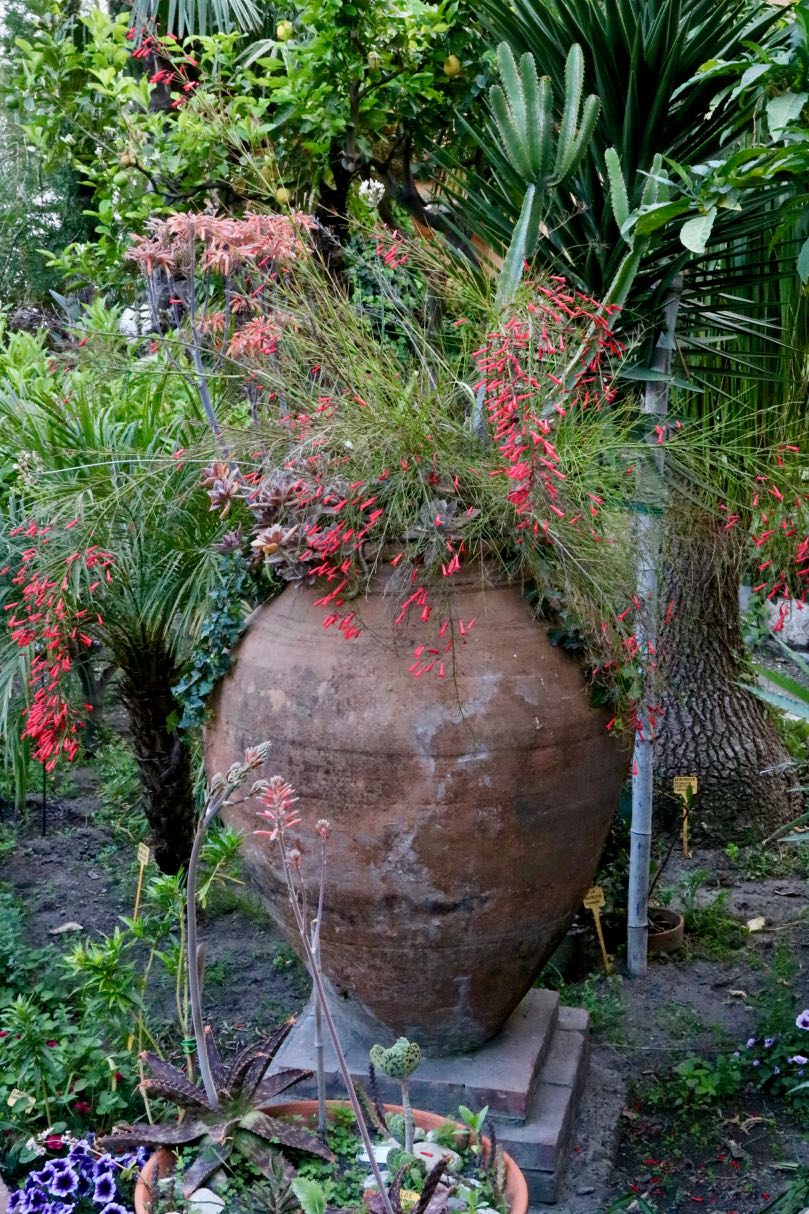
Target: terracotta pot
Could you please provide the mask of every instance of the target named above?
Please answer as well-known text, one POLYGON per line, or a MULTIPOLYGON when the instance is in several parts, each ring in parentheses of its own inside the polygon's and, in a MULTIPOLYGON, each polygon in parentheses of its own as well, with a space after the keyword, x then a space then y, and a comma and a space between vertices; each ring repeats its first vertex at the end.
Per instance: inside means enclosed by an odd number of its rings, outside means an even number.
POLYGON ((666 908, 656 908, 649 909, 648 953, 653 954, 659 954, 672 952, 682 947, 684 940, 684 918, 680 913, 666 908))
MULTIPOLYGON (((174 1157, 171 1151, 161 1148, 146 1162, 136 1183, 134 1198, 135 1214, 150 1214, 152 1192, 156 1179, 165 1177, 171 1173, 174 1163, 174 1157)), ((528 1204, 528 1192, 525 1178, 511 1156, 504 1154, 506 1168, 505 1195, 509 1205, 509 1214, 527 1214, 528 1204)), ((317 1115, 317 1101, 299 1101, 273 1105, 272 1110, 274 1116, 287 1117, 298 1116, 314 1122, 317 1115)), ((437 1129, 449 1119, 419 1110, 413 1110, 415 1124, 426 1131, 437 1129)), ((342 1101, 328 1101, 329 1110, 347 1107, 342 1101)), ((401 1106, 385 1104, 386 1112, 402 1112, 401 1106)), ((489 1139, 484 1137, 483 1141, 486 1149, 490 1148, 489 1139)), ((459 1129, 465 1128, 458 1124, 459 1129)))
MULTIPOLYGON (((394 623, 401 600, 378 586, 355 606, 364 630, 352 639, 322 625, 326 608, 313 605, 321 590, 291 588, 256 612, 236 652, 233 669, 220 686, 205 746, 208 772, 225 771, 250 744, 272 741, 268 773, 279 773, 297 789, 303 827, 293 834, 304 853, 303 870, 311 888, 317 886, 318 854, 312 827, 319 817, 331 820, 322 952, 323 968, 334 985, 391 1033, 414 1037, 428 1053, 470 1050, 497 1033, 559 943, 592 879, 626 772, 627 755, 606 731, 607 711, 592 708, 579 667, 564 651, 551 645, 520 590, 507 584, 484 585, 482 573, 452 578, 452 596, 425 625, 419 608, 398 626, 394 623), (458 643, 445 658, 446 677, 408 674, 414 645, 435 646, 441 620, 451 614, 458 643)), ((245 834, 245 864, 274 918, 297 948, 275 843, 254 835, 256 805, 249 801, 226 810, 226 820, 245 834)))

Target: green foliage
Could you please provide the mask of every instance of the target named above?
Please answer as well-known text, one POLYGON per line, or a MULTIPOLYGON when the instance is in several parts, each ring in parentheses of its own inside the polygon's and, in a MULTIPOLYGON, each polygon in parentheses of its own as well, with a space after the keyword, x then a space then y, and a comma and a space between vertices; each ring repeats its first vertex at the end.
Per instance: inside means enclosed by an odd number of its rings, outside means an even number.
POLYGON ((131 746, 123 739, 116 737, 105 742, 96 754, 94 762, 99 781, 99 794, 100 804, 96 814, 96 820, 110 830, 116 843, 130 845, 145 839, 148 827, 143 810, 143 793, 136 761, 131 746))
MULTIPOLYGON (((738 0, 718 8, 708 0, 662 0, 618 0, 608 8, 580 0, 558 6, 543 0, 519 0, 511 7, 496 0, 482 0, 481 17, 492 39, 507 41, 515 55, 533 52, 557 92, 564 90, 568 54, 574 43, 581 47, 584 56, 583 85, 599 98, 601 108, 593 137, 571 184, 571 192, 582 205, 570 209, 567 192, 559 192, 547 217, 548 237, 539 248, 542 264, 552 263, 556 272, 571 276, 585 289, 603 298, 626 256, 626 215, 645 206, 663 209, 663 204, 644 197, 657 156, 706 161, 717 155, 724 144, 748 126, 752 106, 721 103, 708 110, 714 86, 705 80, 699 88, 683 89, 705 62, 723 55, 730 59, 743 51, 747 39, 762 41, 779 16, 748 0, 738 0)), ((522 205, 522 191, 501 150, 488 146, 494 178, 489 183, 476 179, 467 214, 474 227, 505 248, 522 205)), ((664 242, 657 239, 644 256, 633 297, 646 292, 656 276, 663 290, 686 261, 675 218, 664 242)))
POLYGON ((547 967, 542 973, 541 984, 558 991, 561 1003, 566 1006, 583 1007, 588 1012, 593 1033, 615 1044, 624 1039, 623 1023, 626 1011, 626 1003, 623 991, 623 979, 618 975, 591 974, 580 982, 567 983, 560 973, 552 967, 547 967))
MULTIPOLYGON (((190 1038, 185 932, 186 898, 184 874, 151 873, 144 882, 139 916, 124 918, 110 935, 79 940, 63 957, 63 965, 82 994, 85 1006, 107 1026, 107 1031, 122 1048, 142 1048, 146 1043, 159 1051, 159 1032, 148 1009, 159 983, 173 990, 176 1022, 184 1041, 190 1038)), ((240 839, 234 830, 216 825, 207 835, 201 851, 198 903, 205 906, 218 888, 227 888, 238 881, 240 839)))
POLYGON ((737 1094, 742 1084, 742 1069, 738 1059, 721 1055, 711 1062, 696 1058, 685 1059, 674 1068, 676 1078, 674 1088, 671 1092, 671 1100, 675 1105, 692 1109, 721 1102, 737 1094))
POLYGON ((782 712, 788 713, 805 721, 809 721, 809 661, 779 641, 782 651, 794 664, 804 677, 803 683, 779 670, 757 665, 757 672, 780 690, 775 691, 759 686, 751 687, 751 691, 759 698, 777 708, 782 712))
POLYGON ((315 1158, 302 1159, 297 1169, 299 1178, 318 1184, 325 1195, 329 1206, 344 1206, 349 1208, 361 1205, 363 1198, 363 1183, 367 1176, 367 1166, 357 1162, 359 1143, 351 1109, 346 1107, 334 1110, 327 1127, 326 1141, 335 1158, 334 1164, 315 1158))
POLYGON ((111 1018, 73 982, 66 982, 59 955, 53 947, 34 949, 25 943, 26 928, 23 913, 10 895, 0 890, 0 1085, 0 1107, 9 1136, 2 1139, 0 1167, 5 1175, 35 1156, 25 1142, 33 1135, 53 1125, 79 1132, 109 1126, 122 1116, 138 1112, 133 1094, 137 1076, 132 1057, 124 1048, 111 1018))
MULTIPOLYGON (((138 44, 126 36, 134 17, 128 9, 113 17, 96 7, 83 16, 52 1, 12 47, 12 61, 0 84, 0 93, 31 150, 31 166, 53 182, 77 180, 78 196, 64 222, 44 244, 66 250, 50 258, 50 273, 126 293, 132 291, 131 265, 123 258, 132 231, 142 231, 149 217, 186 205, 199 209, 209 198, 234 211, 299 192, 301 203, 321 194, 324 211, 347 215, 352 183, 375 172, 386 182, 390 194, 424 216, 412 176, 413 164, 438 141, 452 138, 446 121, 453 99, 462 98, 467 109, 486 81, 478 72, 481 51, 466 1, 377 0, 359 7, 344 0, 309 0, 291 5, 291 37, 275 38, 246 48, 239 32, 223 32, 226 3, 214 0, 220 31, 214 34, 202 17, 206 3, 173 5, 168 20, 196 35, 179 43, 162 36, 142 61, 131 57, 138 44), (177 73, 172 85, 151 79, 158 67, 177 73), (88 238, 70 243, 85 225, 88 238)), ((244 18, 250 0, 230 0, 235 16, 244 18)))
POLYGON ((709 878, 707 870, 699 869, 683 875, 678 888, 686 930, 690 941, 696 941, 699 950, 709 955, 724 956, 728 949, 740 948, 744 942, 744 926, 729 915, 726 909, 729 891, 724 889, 708 900, 702 895, 709 878))
POLYGON ((297 1177, 292 1183, 292 1188, 304 1214, 325 1214, 327 1202, 325 1191, 318 1182, 304 1177, 297 1177))
POLYGON ((314 188, 326 205, 334 201, 343 215, 350 181, 373 167, 396 194, 411 186, 409 163, 397 173, 397 161, 415 151, 431 152, 431 145, 452 139, 452 105, 457 99, 470 106, 486 79, 479 76, 481 52, 471 7, 463 0, 393 0, 370 0, 360 6, 347 0, 292 0, 287 9, 289 20, 277 27, 275 38, 251 46, 247 61, 261 68, 272 96, 270 116, 280 144, 279 161, 285 187, 302 194, 314 188))
POLYGON ((220 555, 217 573, 210 592, 209 606, 200 625, 195 646, 181 679, 173 688, 173 692, 183 709, 178 728, 185 730, 200 725, 204 719, 207 703, 218 682, 231 668, 231 650, 244 629, 246 617, 245 601, 253 604, 257 591, 245 558, 239 550, 220 555))

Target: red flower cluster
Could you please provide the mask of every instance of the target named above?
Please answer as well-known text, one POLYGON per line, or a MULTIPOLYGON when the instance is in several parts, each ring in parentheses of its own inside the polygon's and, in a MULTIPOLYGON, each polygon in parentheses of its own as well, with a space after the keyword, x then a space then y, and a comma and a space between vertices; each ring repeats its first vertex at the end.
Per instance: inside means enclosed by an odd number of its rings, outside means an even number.
MULTIPOLYGON (((488 335, 486 343, 473 355, 482 379, 474 386, 481 391, 495 442, 506 466, 492 475, 505 475, 513 483, 507 497, 520 517, 517 528, 550 543, 551 516, 574 527, 581 522, 582 514, 570 514, 564 504, 563 485, 565 477, 557 450, 551 440, 555 419, 565 416, 572 406, 585 408, 611 402, 615 390, 606 387, 601 377, 604 355, 621 353, 621 344, 612 336, 608 318, 616 307, 601 310, 595 300, 567 290, 563 279, 556 279, 556 288, 537 287, 538 301, 527 304, 529 318, 513 317, 498 331, 488 335), (557 370, 572 326, 589 333, 565 383, 543 364, 551 360, 557 370)), ((600 502, 594 495, 588 509, 593 519, 598 515, 600 502)), ((591 533, 596 540, 602 539, 591 527, 591 533)))
MULTIPOLYGON (((756 479, 758 487, 751 504, 758 513, 752 532, 752 540, 760 558, 756 569, 762 579, 753 586, 753 592, 765 596, 768 601, 780 600, 778 617, 773 626, 775 632, 783 630, 792 601, 806 605, 809 588, 809 493, 795 493, 789 498, 771 476, 761 474, 756 479)), ((777 458, 778 465, 783 467, 787 458, 800 454, 798 446, 790 445, 781 448, 777 458)), ((733 526, 740 516, 728 513, 726 528, 733 526)))
MULTIPOLYGON (((74 706, 67 694, 67 685, 75 655, 93 643, 87 629, 93 619, 101 623, 101 616, 92 616, 88 608, 78 609, 70 605, 66 592, 79 567, 87 577, 87 594, 92 595, 111 579, 112 556, 94 546, 70 554, 65 560, 62 575, 54 578, 41 571, 42 558, 53 528, 32 523, 12 529, 9 535, 31 541, 20 553, 19 566, 11 577, 12 584, 20 589, 20 597, 5 606, 7 627, 18 647, 31 650, 30 673, 31 704, 24 710, 25 724, 22 736, 32 740, 34 757, 50 772, 54 769, 62 755, 72 762, 78 751, 77 733, 84 724, 83 711, 90 711, 91 705, 74 706)), ((74 522, 67 524, 66 530, 72 529, 74 522)), ((1 573, 11 573, 7 566, 1 573)))
POLYGON ((155 31, 155 22, 139 30, 133 27, 127 32, 127 40, 132 41, 138 40, 138 46, 132 52, 132 57, 141 61, 150 59, 167 65, 155 69, 149 77, 149 83, 157 85, 166 85, 179 91, 172 102, 172 108, 179 109, 198 85, 198 81, 190 77, 188 68, 198 69, 198 62, 180 47, 173 35, 169 34, 159 37, 155 31))

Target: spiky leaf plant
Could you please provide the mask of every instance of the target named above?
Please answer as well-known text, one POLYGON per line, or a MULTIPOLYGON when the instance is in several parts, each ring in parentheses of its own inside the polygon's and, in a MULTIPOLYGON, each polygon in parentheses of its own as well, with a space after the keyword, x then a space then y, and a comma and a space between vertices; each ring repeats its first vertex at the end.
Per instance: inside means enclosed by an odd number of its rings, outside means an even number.
POLYGON ((203 1088, 191 1083, 184 1073, 146 1050, 141 1057, 151 1073, 140 1086, 145 1093, 172 1102, 182 1110, 182 1118, 172 1123, 152 1125, 143 1124, 120 1126, 97 1141, 102 1150, 128 1149, 134 1145, 175 1148, 198 1145, 200 1151, 182 1176, 182 1192, 188 1198, 220 1165, 240 1154, 269 1179, 279 1150, 289 1148, 333 1161, 334 1155, 317 1137, 299 1125, 272 1116, 272 1100, 312 1072, 296 1069, 283 1069, 268 1077, 267 1071, 291 1027, 291 1020, 265 1040, 243 1048, 227 1066, 221 1061, 210 1027, 205 1029, 207 1050, 217 1094, 216 1103, 210 1102, 203 1088))

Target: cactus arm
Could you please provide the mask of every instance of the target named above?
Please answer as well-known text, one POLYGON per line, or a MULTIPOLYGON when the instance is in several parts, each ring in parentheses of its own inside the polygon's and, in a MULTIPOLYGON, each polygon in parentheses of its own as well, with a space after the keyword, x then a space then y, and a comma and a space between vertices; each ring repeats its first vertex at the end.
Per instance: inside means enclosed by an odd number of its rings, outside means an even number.
POLYGON ((512 50, 507 42, 501 42, 496 49, 498 67, 505 92, 508 97, 511 109, 518 127, 524 129, 526 121, 526 110, 522 79, 512 50))
MULTIPOLYGON (((531 169, 531 180, 539 180, 543 176, 541 131, 542 121, 543 92, 538 78, 535 60, 532 54, 526 53, 520 58, 520 67, 525 105, 525 117, 524 140, 531 169)), ((545 93, 545 104, 548 108, 548 118, 550 98, 546 88, 545 93)))
POLYGON ((574 140, 580 111, 584 74, 584 61, 581 47, 574 43, 571 47, 567 58, 565 70, 565 103, 558 138, 556 159, 553 176, 556 181, 561 181, 565 175, 562 171, 570 146, 574 140))
POLYGON ((618 154, 614 147, 609 147, 604 154, 605 165, 608 179, 610 201, 615 221, 619 229, 623 228, 629 216, 629 203, 626 185, 618 154))
POLYGON ((500 86, 494 84, 490 91, 490 106, 506 157, 523 179, 531 177, 531 168, 523 134, 518 125, 509 98, 500 86))
MULTIPOLYGON (((576 135, 565 151, 561 166, 561 174, 558 179, 560 183, 571 174, 583 158, 592 137, 600 110, 600 101, 596 96, 592 95, 585 100, 582 116, 582 120, 576 135)), ((561 143, 558 152, 562 153, 561 143)))

